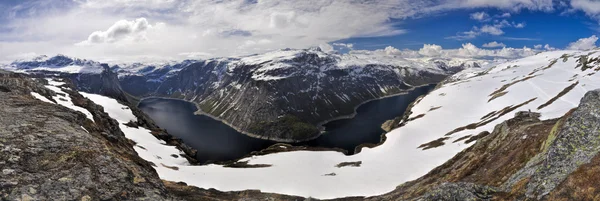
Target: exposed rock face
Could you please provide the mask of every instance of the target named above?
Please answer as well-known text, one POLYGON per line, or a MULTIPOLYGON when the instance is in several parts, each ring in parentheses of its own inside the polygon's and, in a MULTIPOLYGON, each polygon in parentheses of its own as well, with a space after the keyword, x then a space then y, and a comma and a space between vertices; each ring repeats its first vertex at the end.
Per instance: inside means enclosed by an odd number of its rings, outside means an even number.
POLYGON ((445 183, 439 186, 438 186, 433 189, 429 190, 425 195, 417 199, 421 201, 446 200, 492 200, 493 196, 492 195, 497 192, 494 188, 483 186, 478 185, 470 183, 445 183))
POLYGON ((237 192, 223 192, 212 189, 207 190, 198 188, 193 186, 189 186, 183 183, 168 182, 166 180, 164 183, 168 190, 170 194, 179 198, 180 199, 188 201, 223 201, 238 200, 257 201, 261 200, 276 201, 310 201, 314 199, 300 197, 267 193, 263 193, 259 191, 254 190, 250 190, 237 192))
POLYGON ((114 98, 122 102, 130 102, 135 103, 136 99, 131 96, 123 91, 119 82, 118 78, 117 73, 112 72, 107 64, 101 64, 103 70, 98 74, 80 74, 62 73, 61 76, 68 78, 72 81, 78 91, 99 94, 114 98))
POLYGON ((0 197, 4 200, 134 200, 142 199, 151 200, 171 200, 166 190, 150 163, 138 157, 132 147, 133 143, 126 139, 119 129, 115 120, 109 118, 102 108, 89 101, 79 100, 88 104, 86 108, 94 115, 94 121, 90 120, 83 114, 55 104, 45 103, 36 99, 28 93, 32 91, 38 92, 46 90, 40 83, 21 75, 9 73, 0 73, 0 85, 9 91, 0 92, 0 141, 0 168, 2 172, 0 179, 0 197))
POLYGON ((527 166, 513 177, 507 186, 512 186, 516 183, 524 178, 530 178, 526 188, 526 197, 541 199, 546 196, 582 165, 590 162, 600 152, 600 90, 589 91, 582 100, 580 105, 566 122, 561 130, 553 134, 546 142, 549 146, 539 155, 533 160, 529 162, 527 166))

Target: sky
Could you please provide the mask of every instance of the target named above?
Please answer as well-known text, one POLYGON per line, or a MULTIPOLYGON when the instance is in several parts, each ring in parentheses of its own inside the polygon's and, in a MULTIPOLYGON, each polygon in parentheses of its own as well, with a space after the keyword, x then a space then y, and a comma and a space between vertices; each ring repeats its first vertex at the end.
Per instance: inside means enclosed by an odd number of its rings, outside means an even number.
POLYGON ((325 50, 346 53, 352 51, 377 51, 389 54, 398 54, 410 57, 434 57, 439 56, 458 57, 497 57, 514 58, 531 55, 536 52, 559 49, 595 49, 600 25, 600 1, 594 0, 301 0, 65 0, 1 0, 0 5, 0 61, 9 61, 41 55, 53 55, 60 54, 103 61, 125 61, 191 59, 236 56, 260 53, 285 48, 305 48, 318 46, 325 50))

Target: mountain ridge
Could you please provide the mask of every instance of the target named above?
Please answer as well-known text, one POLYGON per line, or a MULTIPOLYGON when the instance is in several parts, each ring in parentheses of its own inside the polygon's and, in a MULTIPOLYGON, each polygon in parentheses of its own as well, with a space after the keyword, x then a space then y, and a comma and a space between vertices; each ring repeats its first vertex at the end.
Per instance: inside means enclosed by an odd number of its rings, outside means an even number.
MULTIPOLYGON (((158 96, 181 99, 192 102, 198 106, 200 114, 206 114, 230 125, 239 131, 255 137, 283 142, 297 142, 313 139, 320 135, 320 126, 328 121, 350 115, 354 112, 353 108, 367 101, 401 93, 417 86, 439 82, 448 76, 466 68, 478 68, 489 63, 483 60, 430 58, 406 59, 391 55, 362 52, 345 54, 327 53, 317 48, 308 49, 284 49, 267 53, 235 58, 221 58, 197 61, 190 60, 158 67, 154 64, 148 66, 141 64, 109 66, 111 70, 119 73, 118 80, 124 91, 138 98, 158 96)), ((82 85, 77 87, 82 91, 95 92, 88 84, 100 85, 99 81, 87 81, 103 71, 94 71, 94 73, 65 71, 74 80, 82 85)), ((12 68, 28 72, 45 71, 49 73, 61 72, 62 68, 31 68, 29 64, 21 68, 14 62, 12 68)), ((46 57, 45 61, 35 61, 41 63, 58 60, 46 57)))

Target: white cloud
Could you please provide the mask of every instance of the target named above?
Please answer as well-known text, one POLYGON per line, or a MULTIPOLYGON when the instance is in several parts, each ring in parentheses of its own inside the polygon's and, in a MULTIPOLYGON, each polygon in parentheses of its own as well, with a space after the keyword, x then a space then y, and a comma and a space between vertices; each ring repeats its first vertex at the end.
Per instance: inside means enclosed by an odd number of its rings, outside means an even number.
POLYGON ((342 48, 352 49, 354 48, 354 44, 350 43, 333 43, 332 45, 337 47, 342 48))
POLYGON ((538 45, 534 45, 534 49, 538 49, 542 50, 541 49, 549 51, 557 50, 557 48, 552 47, 548 44, 543 45, 541 44, 536 44, 538 45))
POLYGON ((502 18, 510 18, 512 15, 509 13, 504 13, 502 14, 497 16, 497 17, 502 18))
MULTIPOLYGON (((409 50, 402 50, 389 46, 382 50, 371 51, 375 54, 379 53, 382 54, 398 56, 406 58, 448 58, 446 59, 455 58, 469 58, 492 59, 515 59, 533 55, 540 51, 525 47, 521 48, 516 48, 504 47, 500 49, 482 49, 470 43, 464 43, 461 48, 455 49, 443 49, 441 46, 433 44, 425 44, 419 51, 409 50)), ((363 53, 369 53, 370 51, 357 51, 363 53)))
POLYGON ((482 45, 483 47, 490 48, 505 47, 507 46, 503 43, 499 43, 495 41, 492 42, 490 42, 482 45))
POLYGON ((599 38, 595 35, 591 35, 593 36, 586 38, 582 38, 574 42, 570 43, 567 47, 567 49, 576 50, 587 50, 596 48, 596 43, 598 39, 599 38))
POLYGON ((478 12, 470 14, 470 19, 476 20, 481 22, 489 20, 490 16, 485 12, 478 12))
POLYGON ((512 25, 516 28, 524 28, 526 25, 526 23, 516 23, 518 24, 514 24, 512 25))
POLYGON ((557 48, 552 47, 548 44, 546 44, 545 46, 544 44, 544 49, 550 51, 557 50, 557 48))
POLYGON ((501 27, 488 25, 485 25, 480 28, 479 27, 479 32, 483 33, 487 33, 493 35, 500 35, 504 34, 504 31, 501 30, 501 27))
POLYGON ((110 27, 105 31, 96 31, 89 35, 88 39, 77 44, 86 45, 98 43, 112 43, 124 40, 131 41, 139 41, 146 40, 146 31, 152 27, 145 18, 139 18, 131 21, 123 20, 118 21, 110 27))
MULTIPOLYGON (((0 60, 9 55, 31 52, 50 55, 59 53, 91 59, 114 58, 187 58, 186 53, 202 52, 217 56, 231 56, 256 53, 282 48, 304 48, 352 37, 388 36, 402 34, 408 31, 402 28, 401 19, 424 16, 460 9, 496 8, 510 12, 517 12, 522 9, 547 11, 553 8, 553 0, 510 0, 498 1, 476 0, 377 0, 340 1, 336 0, 284 0, 278 1, 250 0, 63 0, 61 1, 38 1, 44 3, 31 5, 29 10, 22 11, 16 8, 10 8, 0 15, 12 15, 9 21, 1 25, 4 31, 0 36, 0 60), (27 13, 25 16, 12 13, 27 13), (142 17, 146 20, 135 21, 142 17)), ((475 37, 482 32, 470 31, 465 37, 475 37)))
POLYGON ((600 13, 600 1, 592 0, 571 0, 570 4, 572 8, 576 10, 580 10, 586 13, 587 15, 592 16, 598 18, 600 13))
POLYGON ((335 50, 333 46, 327 43, 322 43, 324 44, 320 44, 319 47, 323 52, 334 52, 335 50))
POLYGON ((418 50, 419 54, 430 57, 436 57, 441 55, 442 53, 442 47, 438 45, 430 44, 424 44, 423 49, 422 47, 419 51, 418 50))

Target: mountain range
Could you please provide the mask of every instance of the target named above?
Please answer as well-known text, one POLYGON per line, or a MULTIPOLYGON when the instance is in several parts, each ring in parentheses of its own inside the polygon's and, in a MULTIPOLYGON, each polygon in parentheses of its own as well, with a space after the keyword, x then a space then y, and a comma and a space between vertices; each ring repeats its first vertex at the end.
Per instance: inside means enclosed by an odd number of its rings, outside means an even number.
MULTIPOLYGON (((117 64, 108 64, 111 71, 118 73, 118 80, 124 91, 137 98, 152 97, 164 97, 182 99, 195 103, 199 109, 198 113, 204 114, 224 122, 243 133, 254 137, 282 142, 298 142, 313 139, 320 135, 323 124, 336 119, 353 116, 356 107, 367 101, 403 93, 417 86, 438 83, 447 77, 467 68, 479 68, 495 61, 487 60, 430 58, 405 59, 393 55, 358 52, 343 54, 322 51, 319 47, 308 49, 284 49, 267 53, 233 58, 219 58, 204 60, 187 60, 180 62, 117 64)), ((62 73, 75 78, 75 83, 81 91, 96 92, 103 84, 96 83, 87 78, 102 73, 103 66, 98 62, 59 55, 54 57, 41 56, 30 60, 17 60, 4 68, 17 71, 30 72, 62 73)))

